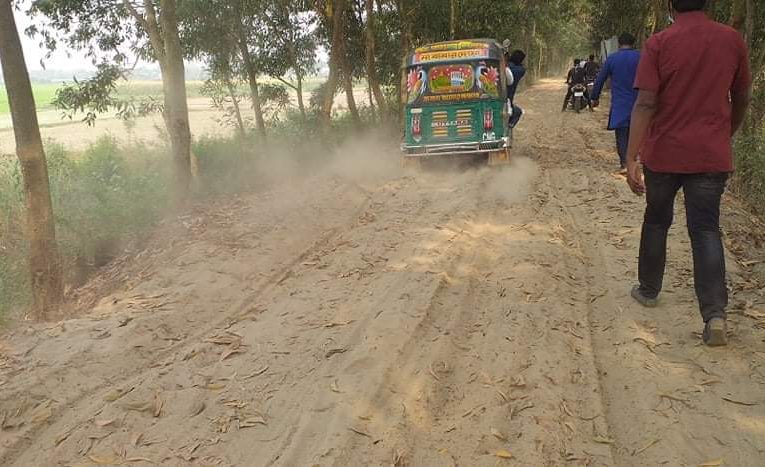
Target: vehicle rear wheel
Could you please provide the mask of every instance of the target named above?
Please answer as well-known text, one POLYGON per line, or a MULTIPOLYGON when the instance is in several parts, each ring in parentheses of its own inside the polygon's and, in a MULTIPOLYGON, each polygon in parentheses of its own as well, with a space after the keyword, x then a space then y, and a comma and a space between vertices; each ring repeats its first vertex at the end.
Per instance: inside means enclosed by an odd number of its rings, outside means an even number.
POLYGON ((574 109, 576 113, 580 113, 581 112, 582 104, 582 99, 577 97, 574 102, 574 109))

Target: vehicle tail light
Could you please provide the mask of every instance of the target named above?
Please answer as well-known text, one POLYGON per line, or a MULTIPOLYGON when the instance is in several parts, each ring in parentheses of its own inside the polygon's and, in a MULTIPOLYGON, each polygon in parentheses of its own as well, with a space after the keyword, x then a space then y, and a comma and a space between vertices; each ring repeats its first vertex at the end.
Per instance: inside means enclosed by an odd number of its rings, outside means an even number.
POLYGON ((488 131, 493 129, 494 123, 494 119, 493 110, 489 109, 484 112, 484 130, 488 131))
POLYGON ((419 114, 414 114, 412 115, 411 126, 412 134, 415 136, 421 136, 421 115, 419 114))

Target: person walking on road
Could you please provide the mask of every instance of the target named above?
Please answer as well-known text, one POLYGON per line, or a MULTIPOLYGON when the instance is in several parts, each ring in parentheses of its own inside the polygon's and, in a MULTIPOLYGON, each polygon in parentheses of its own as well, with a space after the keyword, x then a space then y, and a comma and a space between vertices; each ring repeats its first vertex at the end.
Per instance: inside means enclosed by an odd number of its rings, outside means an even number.
POLYGON ((638 195, 646 194, 647 202, 640 246, 638 271, 639 283, 631 292, 632 297, 644 306, 655 307, 661 290, 665 267, 667 234, 673 220, 674 202, 680 187, 684 193, 688 230, 692 244, 695 289, 704 323, 703 342, 710 346, 727 345, 726 309, 728 302, 725 274, 725 260, 719 222, 721 198, 733 167, 731 138, 742 125, 751 97, 752 80, 747 49, 743 36, 733 29, 708 19, 703 11, 707 0, 670 0, 670 11, 674 24, 666 30, 651 37, 645 45, 638 69, 635 85, 639 92, 631 120, 631 135, 627 157, 629 186, 638 195))
POLYGON ((599 99, 606 81, 610 78, 612 83, 610 116, 607 129, 615 132, 617 152, 619 157, 621 170, 626 172, 627 154, 630 130, 630 119, 637 95, 634 84, 641 53, 634 49, 636 40, 634 36, 628 33, 624 33, 618 38, 619 50, 607 58, 606 62, 600 71, 595 82, 592 95, 593 107, 598 107, 599 99))

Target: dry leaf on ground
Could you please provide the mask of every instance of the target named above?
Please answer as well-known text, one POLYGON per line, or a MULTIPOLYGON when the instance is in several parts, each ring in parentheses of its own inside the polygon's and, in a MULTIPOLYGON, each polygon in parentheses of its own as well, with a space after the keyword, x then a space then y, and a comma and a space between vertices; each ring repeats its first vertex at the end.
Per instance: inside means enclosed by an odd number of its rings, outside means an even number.
POLYGON ((508 440, 507 436, 495 428, 491 428, 491 434, 496 438, 502 441, 506 441, 508 440))

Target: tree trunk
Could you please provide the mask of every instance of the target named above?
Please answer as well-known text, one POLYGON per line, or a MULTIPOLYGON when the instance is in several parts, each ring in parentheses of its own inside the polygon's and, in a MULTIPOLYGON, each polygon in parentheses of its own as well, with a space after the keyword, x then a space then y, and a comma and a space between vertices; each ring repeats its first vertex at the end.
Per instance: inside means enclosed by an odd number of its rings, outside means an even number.
POLYGON ((337 89, 339 79, 340 71, 344 61, 343 57, 344 23, 345 0, 328 0, 327 11, 327 20, 332 26, 332 39, 329 64, 329 74, 328 79, 324 86, 324 91, 321 115, 321 120, 322 126, 325 131, 329 129, 331 122, 331 114, 334 101, 334 96, 337 89))
POLYGON ((32 90, 10 0, 0 0, 0 60, 10 107, 17 154, 21 165, 26 206, 26 235, 29 242, 29 262, 33 300, 32 314, 39 319, 44 318, 61 303, 63 296, 63 283, 61 265, 56 242, 55 228, 46 159, 43 148, 32 90))
POLYGON ((290 43, 289 49, 290 53, 291 66, 295 74, 296 80, 294 88, 297 94, 297 98, 298 108, 301 114, 301 118, 304 122, 307 120, 307 116, 303 94, 303 72, 299 63, 294 43, 290 43))
POLYGON ((239 102, 235 87, 232 82, 228 75, 225 79, 225 84, 231 98, 237 124, 238 131, 241 139, 246 139, 246 130, 239 106, 239 102))
POLYGON ((169 134, 175 167, 177 201, 183 201, 188 194, 191 180, 191 139, 185 77, 185 66, 183 60, 183 50, 180 42, 175 0, 161 0, 161 13, 159 21, 163 46, 163 53, 159 56, 160 68, 162 76, 164 100, 164 117, 167 129, 169 134))
POLYGON ((538 52, 539 56, 538 55, 537 72, 537 77, 538 79, 543 77, 544 76, 543 72, 544 58, 544 47, 540 44, 538 48, 538 52))
POLYGON ((666 18, 668 14, 667 2, 664 0, 654 0, 652 7, 653 12, 652 27, 652 33, 656 33, 666 26, 666 18))
POLYGON ((745 24, 747 17, 747 5, 746 0, 733 0, 731 6, 731 14, 730 25, 734 28, 744 32, 745 24))
MULTIPOLYGON (((755 78, 760 74, 763 67, 763 58, 765 58, 765 50, 759 50, 754 46, 755 32, 755 16, 757 12, 755 11, 754 0, 734 0, 731 7, 731 18, 730 22, 732 26, 740 31, 744 37, 750 50, 752 74, 755 78)), ((747 134, 753 134, 759 131, 762 127, 763 118, 765 117, 765 111, 761 102, 755 98, 752 102, 743 131, 747 134)))
MULTIPOLYGON (((397 7, 401 23, 400 25, 401 31, 400 46, 401 48, 399 56, 404 57, 408 55, 411 42, 411 25, 408 17, 407 0, 397 0, 397 7)), ((399 126, 403 128, 404 120, 404 111, 405 100, 403 97, 406 73, 404 62, 399 69, 399 77, 395 82, 396 88, 398 121, 399 126)))
POLYGON ((305 107, 303 93, 303 78, 302 73, 296 69, 296 87, 298 106, 303 121, 307 120, 306 108, 305 107))
POLYGON ((343 85, 349 110, 355 125, 360 126, 361 120, 354 94, 353 77, 353 72, 351 63, 343 47, 343 55, 342 59, 343 65, 343 85))
MULTIPOLYGON (((374 102, 374 97, 371 88, 367 82, 368 85, 366 90, 371 112, 371 117, 373 121, 375 120, 375 116, 377 112, 377 109, 374 102)), ((382 122, 382 114, 380 114, 380 119, 382 122)))
MULTIPOLYGON (((385 99, 377 76, 375 54, 375 23, 374 0, 366 0, 366 14, 367 18, 366 31, 366 62, 367 80, 373 94, 381 115, 385 113, 386 105, 385 99)), ((372 103, 370 98, 370 104, 372 103)))
POLYGON ((456 38, 457 10, 457 6, 456 4, 457 0, 450 0, 450 39, 453 40, 456 38))
POLYGON ((255 113, 256 125, 257 130, 264 142, 267 140, 267 132, 259 93, 258 74, 257 68, 253 60, 247 43, 245 34, 242 31, 239 36, 239 46, 245 68, 246 76, 250 87, 252 106, 255 113))

